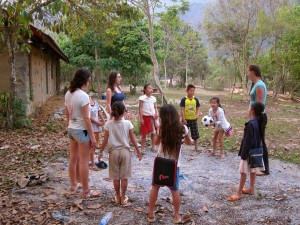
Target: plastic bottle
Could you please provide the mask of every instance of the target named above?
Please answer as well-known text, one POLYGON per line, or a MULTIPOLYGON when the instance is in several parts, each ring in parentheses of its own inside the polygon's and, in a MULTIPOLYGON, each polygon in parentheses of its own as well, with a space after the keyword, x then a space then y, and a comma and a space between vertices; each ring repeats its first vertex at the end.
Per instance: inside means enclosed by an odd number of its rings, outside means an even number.
POLYGON ((105 215, 101 220, 99 224, 100 225, 106 225, 111 218, 112 216, 112 212, 109 212, 105 214, 105 215))

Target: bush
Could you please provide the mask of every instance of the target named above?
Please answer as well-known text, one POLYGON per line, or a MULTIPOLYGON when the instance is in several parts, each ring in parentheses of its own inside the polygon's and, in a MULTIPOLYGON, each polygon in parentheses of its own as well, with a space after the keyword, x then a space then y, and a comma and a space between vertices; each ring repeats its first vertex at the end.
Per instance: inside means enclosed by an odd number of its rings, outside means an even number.
MULTIPOLYGON (((26 113, 26 109, 24 104, 22 100, 16 98, 13 103, 13 114, 14 122, 13 126, 16 128, 26 127, 30 127, 31 125, 31 121, 27 118, 26 113)), ((8 114, 7 116, 8 105, 10 100, 10 96, 9 93, 5 92, 4 92, 0 94, 0 123, 1 123, 0 127, 3 128, 7 127, 7 121, 6 123, 7 118, 8 114)))

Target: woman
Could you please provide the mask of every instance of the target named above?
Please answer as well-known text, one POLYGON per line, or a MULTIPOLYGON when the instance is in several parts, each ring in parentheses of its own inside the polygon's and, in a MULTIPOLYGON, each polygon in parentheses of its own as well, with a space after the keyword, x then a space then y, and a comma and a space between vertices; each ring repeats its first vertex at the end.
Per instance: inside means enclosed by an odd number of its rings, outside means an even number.
MULTIPOLYGON (((109 75, 109 79, 106 91, 106 100, 107 110, 110 116, 111 112, 111 106, 114 102, 118 101, 122 101, 124 104, 125 96, 121 89, 120 84, 120 83, 122 79, 120 74, 118 71, 112 70, 109 75)), ((126 108, 125 112, 128 113, 128 111, 126 108)))
POLYGON ((95 147, 96 142, 92 128, 90 117, 90 111, 89 104, 90 102, 89 97, 83 90, 87 89, 88 86, 91 79, 91 73, 84 69, 78 69, 73 79, 70 83, 69 89, 65 96, 66 115, 68 126, 68 136, 70 140, 70 156, 68 168, 70 181, 71 185, 70 190, 70 194, 74 194, 79 186, 77 182, 81 183, 83 191, 82 198, 97 197, 101 194, 98 191, 90 190, 88 182, 89 178, 89 161, 90 149, 95 147))
MULTIPOLYGON (((252 87, 250 93, 250 103, 249 107, 250 109, 253 104, 253 103, 258 102, 262 103, 265 105, 267 94, 267 89, 265 84, 262 78, 260 69, 258 65, 249 65, 248 70, 248 75, 249 79, 253 82, 252 87)), ((265 129, 267 122, 267 115, 265 111, 264 111, 263 115, 262 134, 263 150, 263 157, 265 169, 265 171, 261 173, 257 173, 258 176, 265 175, 269 175, 269 168, 268 151, 265 142, 265 129)))

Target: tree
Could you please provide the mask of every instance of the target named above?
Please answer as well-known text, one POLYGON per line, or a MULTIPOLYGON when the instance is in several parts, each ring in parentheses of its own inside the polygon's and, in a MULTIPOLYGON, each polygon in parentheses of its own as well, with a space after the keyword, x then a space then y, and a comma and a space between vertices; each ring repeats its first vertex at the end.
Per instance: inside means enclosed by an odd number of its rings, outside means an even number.
POLYGON ((147 20, 148 24, 148 32, 146 36, 146 32, 142 34, 146 37, 145 38, 149 44, 150 50, 150 54, 153 65, 153 77, 156 85, 158 89, 162 96, 163 101, 166 105, 168 101, 163 91, 159 78, 159 66, 156 54, 154 42, 154 33, 153 31, 154 25, 155 9, 160 2, 157 0, 130 0, 133 5, 140 9, 143 14, 144 14, 147 20))
MULTIPOLYGON (((262 10, 266 10, 267 6, 270 1, 250 0, 251 1, 243 0, 218 0, 216 4, 207 12, 205 23, 205 29, 209 37, 209 40, 215 48, 219 54, 223 55, 223 59, 228 57, 235 58, 234 62, 237 62, 242 80, 243 92, 243 99, 246 100, 247 96, 247 72, 248 64, 256 60, 268 38, 268 33, 264 32, 264 30, 257 30, 258 16, 262 10)), ((279 5, 281 1, 276 1, 275 8, 279 5)))

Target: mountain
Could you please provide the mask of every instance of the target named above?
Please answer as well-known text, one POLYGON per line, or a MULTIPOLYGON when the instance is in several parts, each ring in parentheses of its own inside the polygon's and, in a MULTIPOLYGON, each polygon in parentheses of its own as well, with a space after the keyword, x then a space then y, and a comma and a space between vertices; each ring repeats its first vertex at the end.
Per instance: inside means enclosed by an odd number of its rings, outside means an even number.
POLYGON ((212 3, 212 1, 205 1, 197 2, 195 1, 190 3, 190 8, 188 12, 187 12, 183 15, 181 15, 182 20, 187 23, 191 24, 193 27, 198 28, 201 23, 202 23, 203 19, 204 19, 205 11, 212 3))

